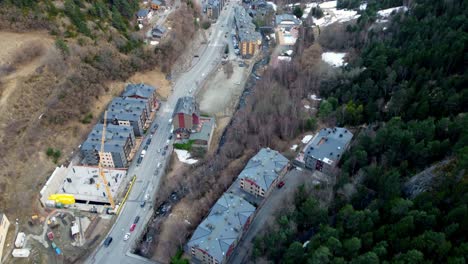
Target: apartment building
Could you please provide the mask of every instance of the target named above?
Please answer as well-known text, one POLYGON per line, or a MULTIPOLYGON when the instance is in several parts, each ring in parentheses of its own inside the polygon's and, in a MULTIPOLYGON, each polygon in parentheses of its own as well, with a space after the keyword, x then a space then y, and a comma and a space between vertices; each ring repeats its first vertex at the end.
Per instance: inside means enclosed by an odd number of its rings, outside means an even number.
POLYGON ((276 35, 278 42, 279 46, 286 46, 290 47, 294 46, 297 40, 298 36, 299 28, 302 22, 295 16, 291 14, 281 14, 276 16, 275 20, 276 24, 276 35))
POLYGON ((99 152, 100 152, 102 136, 103 124, 96 124, 86 140, 81 146, 80 150, 83 157, 83 164, 90 165, 98 165, 101 159, 104 167, 108 167, 123 168, 128 166, 131 156, 131 152, 135 145, 135 136, 132 127, 128 126, 121 126, 109 124, 106 127, 104 146, 104 152, 101 156, 99 152))
POLYGON ((129 84, 126 86, 124 91, 121 96, 122 97, 126 98, 143 99, 147 100, 148 110, 153 111, 157 109, 159 104, 157 99, 156 88, 152 86, 142 83, 138 83, 140 84, 129 84))
POLYGON ((200 122, 200 118, 199 109, 198 105, 193 97, 187 97, 183 97, 179 98, 175 107, 173 114, 173 121, 174 133, 176 133, 177 137, 182 139, 189 138, 191 131, 195 132, 196 129, 200 122))
POLYGON ((139 99, 126 97, 126 98, 119 97, 113 99, 108 107, 107 123, 122 126, 129 126, 133 127, 134 132, 135 136, 142 136, 144 133, 144 129, 149 116, 150 109, 147 102, 147 99, 139 99))
POLYGON ((235 22, 236 36, 238 40, 240 53, 244 58, 249 58, 255 55, 256 52, 260 47, 262 39, 261 34, 255 30, 255 26, 252 21, 252 18, 249 16, 244 8, 240 6, 236 6, 234 18, 235 22))
POLYGON ((5 242, 10 224, 10 223, 7 218, 6 215, 0 212, 0 264, 3 257, 3 250, 5 242))
POLYGON ((218 264, 225 263, 227 259, 234 249, 241 237, 243 233, 249 226, 255 211, 255 207, 237 195, 224 193, 221 197, 211 209, 208 216, 202 221, 193 234, 186 247, 186 251, 194 258, 194 263, 203 263, 218 264))
POLYGON ((238 181, 241 189, 246 192, 258 197, 266 197, 275 185, 284 174, 286 171, 288 166, 289 160, 278 152, 269 148, 262 148, 255 156, 251 158, 238 177, 238 181))
POLYGON ((324 128, 319 131, 306 146, 303 152, 299 154, 295 161, 303 164, 307 169, 316 170, 326 173, 330 173, 333 168, 337 165, 342 155, 349 146, 353 135, 347 128, 336 127, 334 128, 324 128))

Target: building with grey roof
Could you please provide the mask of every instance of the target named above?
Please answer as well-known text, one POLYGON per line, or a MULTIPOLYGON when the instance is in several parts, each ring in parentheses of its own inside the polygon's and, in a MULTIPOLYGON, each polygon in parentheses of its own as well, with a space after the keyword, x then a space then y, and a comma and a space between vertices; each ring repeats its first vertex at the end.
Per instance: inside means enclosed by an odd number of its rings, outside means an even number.
POLYGON ((177 102, 172 116, 173 118, 174 133, 175 133, 181 138, 188 138, 191 132, 195 131, 200 122, 199 117, 199 109, 198 105, 193 97, 186 96, 179 98, 177 102))
POLYGON ((269 148, 262 148, 255 156, 251 158, 238 177, 240 186, 239 187, 244 191, 257 197, 266 197, 272 188, 286 171, 288 166, 289 160, 278 152, 269 148))
POLYGON ((224 193, 222 196, 211 209, 208 216, 202 221, 193 234, 187 245, 186 250, 197 262, 206 263, 224 263, 232 252, 242 235, 243 231, 247 229, 251 221, 255 211, 255 207, 237 195, 224 193))
POLYGON ((235 11, 234 17, 235 23, 236 35, 239 42, 240 53, 244 58, 252 57, 261 45, 262 38, 260 33, 255 30, 256 28, 252 21, 252 18, 249 16, 244 8, 240 6, 236 6, 235 11))
POLYGON ((191 134, 189 139, 194 141, 192 147, 195 148, 204 148, 202 149, 208 150, 210 145, 214 130, 216 126, 215 119, 214 117, 208 118, 204 117, 200 117, 200 124, 196 132, 191 134))
MULTIPOLYGON (((135 145, 135 136, 132 128, 127 126, 119 126, 110 124, 106 126, 106 130, 104 144, 104 153, 102 157, 102 164, 106 167, 110 167, 123 168, 127 166, 130 160, 130 155, 132 150, 135 145)), ((83 164, 90 165, 98 165, 101 158, 99 154, 101 147, 103 124, 96 124, 93 129, 89 134, 87 139, 82 143, 80 151, 83 157, 83 164)))
POLYGON ((297 41, 298 37, 299 28, 302 22, 295 16, 291 14, 281 14, 276 16, 275 20, 276 24, 276 37, 280 46, 286 46, 291 49, 297 41))
POLYGON ((306 168, 314 170, 318 170, 327 173, 334 167, 336 166, 344 152, 345 152, 349 145, 353 136, 351 132, 345 128, 337 127, 333 128, 323 128, 315 135, 305 148, 302 160, 304 163, 306 168))
POLYGON ((121 96, 127 98, 142 99, 146 99, 147 101, 148 106, 147 108, 151 110, 151 111, 155 109, 158 105, 156 93, 156 88, 147 84, 141 83, 137 83, 139 84, 127 84, 124 91, 121 96))
POLYGON ((155 39, 158 40, 162 39, 165 34, 167 30, 164 26, 160 25, 156 25, 152 30, 151 32, 151 36, 155 39))
POLYGON ((107 117, 107 122, 115 125, 124 126, 132 126, 134 131, 135 136, 142 136, 144 132, 144 128, 149 115, 150 110, 147 103, 147 99, 126 98, 118 97, 113 99, 107 109, 108 112, 107 117))

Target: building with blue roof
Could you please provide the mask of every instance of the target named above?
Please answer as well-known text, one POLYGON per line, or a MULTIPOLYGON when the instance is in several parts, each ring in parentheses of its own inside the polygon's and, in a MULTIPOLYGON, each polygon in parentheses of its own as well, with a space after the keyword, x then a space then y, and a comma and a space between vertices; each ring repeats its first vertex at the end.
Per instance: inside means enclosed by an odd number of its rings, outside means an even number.
POLYGON ((330 173, 332 168, 334 168, 338 163, 343 154, 348 147, 354 135, 346 128, 336 127, 334 128, 324 128, 319 131, 306 146, 304 151, 302 160, 306 168, 313 170, 317 170, 326 173, 330 173))
POLYGON ((205 263, 224 263, 232 252, 243 233, 249 226, 256 208, 254 206, 237 195, 225 193, 221 197, 210 210, 209 214, 200 224, 194 232, 186 247, 187 252, 198 262, 205 263))
POLYGON ((251 158, 238 177, 239 187, 244 191, 256 197, 266 197, 272 188, 286 171, 288 166, 289 160, 278 152, 269 148, 262 148, 255 156, 251 158))
POLYGON ((99 154, 101 147, 103 124, 96 124, 93 129, 89 134, 87 139, 82 143, 80 150, 83 157, 83 164, 90 165, 98 165, 100 160, 102 158, 102 165, 106 167, 110 167, 123 168, 127 166, 130 160, 130 155, 132 150, 135 145, 135 137, 132 127, 120 126, 110 124, 106 126, 106 130, 104 144, 104 152, 102 157, 99 154))
POLYGON ((144 128, 148 119, 150 110, 147 103, 146 99, 127 98, 117 97, 112 100, 107 109, 107 123, 122 126, 129 126, 133 127, 134 132, 135 136, 142 136, 144 132, 144 128))
POLYGON ((156 88, 147 84, 141 83, 137 83, 139 84, 130 84, 126 85, 125 89, 121 96, 121 97, 128 98, 141 99, 145 99, 147 100, 148 108, 151 112, 152 111, 157 108, 158 104, 156 92, 156 88))

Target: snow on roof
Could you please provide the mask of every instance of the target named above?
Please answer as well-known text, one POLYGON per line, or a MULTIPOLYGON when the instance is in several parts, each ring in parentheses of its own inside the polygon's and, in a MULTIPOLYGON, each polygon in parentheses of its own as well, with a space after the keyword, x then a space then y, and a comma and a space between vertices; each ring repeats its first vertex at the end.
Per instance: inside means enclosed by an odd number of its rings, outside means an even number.
POLYGON ((327 52, 324 52, 322 55, 322 60, 328 64, 335 67, 338 67, 346 65, 345 61, 344 63, 344 58, 346 54, 346 53, 327 52))
POLYGON ((277 5, 275 3, 268 1, 266 3, 272 6, 273 9, 276 13, 277 9, 277 5))
POLYGON ((335 8, 336 10, 337 5, 337 1, 326 1, 328 2, 324 2, 320 4, 319 5, 321 9, 330 9, 335 8))

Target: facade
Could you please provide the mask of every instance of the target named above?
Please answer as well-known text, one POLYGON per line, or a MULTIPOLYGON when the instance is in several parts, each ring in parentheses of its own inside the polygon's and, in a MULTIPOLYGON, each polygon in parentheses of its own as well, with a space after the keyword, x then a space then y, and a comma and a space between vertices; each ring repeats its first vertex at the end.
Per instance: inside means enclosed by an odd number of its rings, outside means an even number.
POLYGON ((159 104, 157 100, 156 89, 156 88, 146 84, 140 83, 138 84, 128 84, 125 88, 124 93, 123 91, 122 97, 132 98, 137 99, 146 99, 147 101, 148 109, 150 109, 150 111, 157 109, 159 104))
POLYGON ((301 24, 301 20, 300 20, 295 16, 291 14, 281 14, 276 16, 275 20, 276 24, 276 35, 278 42, 279 46, 292 46, 296 43, 298 36, 299 28, 301 24))
POLYGON ((0 214, 0 264, 3 257, 3 250, 5 242, 10 224, 5 214, 1 213, 0 214))
POLYGON ((232 252, 243 233, 249 226, 255 211, 255 207, 237 195, 229 194, 224 193, 222 196, 211 209, 208 216, 202 221, 193 234, 186 247, 187 253, 191 255, 199 263, 209 263, 216 264, 225 263, 227 259, 232 252))
POLYGON ((307 169, 316 170, 326 173, 330 173, 332 168, 336 166, 340 159, 343 153, 348 147, 351 141, 353 134, 345 128, 337 127, 333 128, 325 128, 320 130, 313 138, 306 147, 303 154, 303 161, 307 169))
POLYGON ((240 54, 245 58, 249 58, 253 56, 260 47, 262 39, 261 34, 255 31, 255 26, 252 22, 252 18, 248 15, 244 8, 237 5, 235 9, 235 13, 234 17, 235 21, 236 36, 238 40, 239 44, 240 54))
POLYGON ((137 22, 141 24, 146 24, 151 17, 152 17, 153 13, 153 11, 149 9, 142 9, 137 12, 137 22))
POLYGON ((146 99, 124 98, 119 97, 113 99, 110 104, 108 108, 107 123, 122 126, 129 126, 133 127, 134 132, 135 136, 142 136, 144 133, 144 128, 148 119, 150 110, 146 99))
POLYGON ((131 152, 135 145, 135 136, 132 128, 127 126, 121 126, 110 124, 106 126, 106 131, 104 145, 104 152, 101 158, 100 155, 101 142, 102 136, 103 124, 96 124, 86 140, 81 146, 81 153, 83 157, 83 164, 90 165, 99 165, 100 158, 104 167, 109 167, 122 168, 127 167, 131 158, 131 152))
POLYGON ((178 99, 173 115, 173 119, 174 133, 176 133, 178 138, 188 138, 191 132, 195 131, 200 122, 199 109, 197 104, 194 98, 186 96, 188 97, 182 97, 178 99))
POLYGON ((151 9, 155 10, 159 10, 161 8, 162 4, 162 2, 158 0, 151 0, 150 5, 151 9))
POLYGON ((266 197, 275 185, 284 174, 286 171, 288 166, 289 160, 283 156, 277 151, 266 148, 262 148, 255 156, 251 158, 238 177, 240 186, 242 190, 257 197, 266 197))

